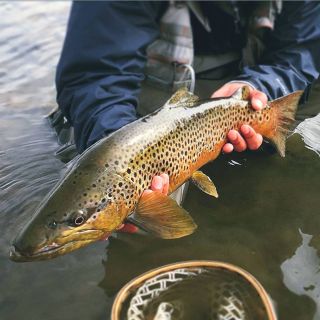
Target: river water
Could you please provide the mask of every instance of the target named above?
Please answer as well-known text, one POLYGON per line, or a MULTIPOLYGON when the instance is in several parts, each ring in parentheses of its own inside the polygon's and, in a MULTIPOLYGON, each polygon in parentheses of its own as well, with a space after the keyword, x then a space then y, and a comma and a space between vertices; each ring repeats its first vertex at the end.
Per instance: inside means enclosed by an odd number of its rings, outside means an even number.
MULTIPOLYGON (((282 159, 266 146, 259 151, 222 156, 204 169, 214 180, 220 195, 219 200, 213 199, 191 186, 184 206, 192 215, 199 226, 197 233, 182 239, 166 241, 138 235, 121 235, 106 242, 99 242, 70 254, 50 261, 18 264, 8 260, 8 251, 12 240, 19 229, 31 215, 39 203, 63 173, 66 167, 52 155, 58 146, 54 134, 49 128, 45 116, 55 105, 54 73, 63 40, 70 4, 69 2, 0 2, 0 140, 0 320, 18 319, 39 320, 67 319, 108 319, 115 294, 127 281, 147 270, 167 263, 192 259, 209 259, 230 262, 242 267, 259 279, 274 300, 280 319, 311 320, 320 318, 320 219, 319 215, 320 201, 319 193, 320 187, 320 116, 303 121, 288 141, 286 158, 282 159)), ((308 104, 301 109, 300 116, 307 110, 320 110, 320 86, 318 82, 314 88, 308 104)))

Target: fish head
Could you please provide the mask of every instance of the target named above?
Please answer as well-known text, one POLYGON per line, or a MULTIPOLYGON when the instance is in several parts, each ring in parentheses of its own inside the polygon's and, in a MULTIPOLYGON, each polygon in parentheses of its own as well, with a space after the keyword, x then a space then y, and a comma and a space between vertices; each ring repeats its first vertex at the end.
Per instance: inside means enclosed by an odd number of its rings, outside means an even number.
POLYGON ((56 257, 77 249, 97 240, 105 239, 121 226, 127 214, 127 209, 119 198, 115 199, 114 192, 105 193, 98 183, 103 180, 99 177, 83 185, 72 185, 72 177, 56 187, 54 191, 44 200, 29 223, 23 228, 14 241, 11 249, 10 256, 11 260, 19 262, 29 261, 44 260, 56 257))

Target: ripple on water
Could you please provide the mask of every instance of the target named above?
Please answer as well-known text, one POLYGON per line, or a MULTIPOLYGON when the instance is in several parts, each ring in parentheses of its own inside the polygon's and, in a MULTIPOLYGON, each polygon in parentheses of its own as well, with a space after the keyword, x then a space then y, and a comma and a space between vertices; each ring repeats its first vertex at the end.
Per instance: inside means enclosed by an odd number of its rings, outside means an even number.
POLYGON ((65 29, 70 3, 68 2, 17 2, 9 3, 5 2, 0 4, 1 23, 0 44, 0 106, 6 106, 10 105, 11 108, 29 108, 35 106, 53 105, 55 102, 55 97, 54 80, 55 70, 64 37, 65 29))
MULTIPOLYGON (((0 220, 0 230, 3 228, 14 228, 14 225, 20 221, 28 219, 36 205, 53 186, 56 181, 60 177, 64 167, 62 163, 53 156, 54 152, 57 148, 56 136, 50 128, 43 114, 43 110, 39 110, 32 109, 28 112, 10 113, 10 115, 4 110, 0 108, 0 137, 1 141, 0 170, 0 196, 2 200, 0 204, 1 219, 0 220), (29 203, 33 203, 32 207, 29 203)), ((9 239, 2 238, 0 241, 5 241, 8 246, 9 239)))

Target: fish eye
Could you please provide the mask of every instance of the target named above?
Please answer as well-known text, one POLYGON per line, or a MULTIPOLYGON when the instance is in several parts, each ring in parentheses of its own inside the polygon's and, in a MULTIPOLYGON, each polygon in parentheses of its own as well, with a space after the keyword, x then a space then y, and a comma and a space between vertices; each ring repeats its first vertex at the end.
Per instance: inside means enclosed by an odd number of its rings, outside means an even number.
POLYGON ((77 210, 77 211, 72 213, 70 219, 69 217, 68 224, 71 226, 79 226, 83 224, 86 220, 88 212, 86 212, 88 211, 84 209, 82 210, 77 210))
POLYGON ((80 216, 75 217, 74 222, 74 224, 78 226, 84 223, 85 220, 83 216, 82 215, 78 215, 80 216))

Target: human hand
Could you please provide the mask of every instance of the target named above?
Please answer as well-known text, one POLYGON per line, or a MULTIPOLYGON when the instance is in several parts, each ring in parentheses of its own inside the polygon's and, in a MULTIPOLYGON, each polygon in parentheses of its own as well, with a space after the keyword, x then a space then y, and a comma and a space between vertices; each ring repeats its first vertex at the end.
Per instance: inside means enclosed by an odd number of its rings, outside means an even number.
POLYGON ((146 189, 143 194, 148 194, 155 191, 158 192, 165 194, 163 195, 168 195, 169 187, 169 176, 166 174, 164 173, 158 176, 154 176, 152 180, 150 189, 146 189))
MULTIPOLYGON (((146 189, 143 193, 144 194, 149 194, 152 192, 159 192, 168 195, 169 187, 169 177, 168 175, 163 173, 164 174, 162 174, 158 176, 154 176, 152 180, 150 189, 146 189)), ((138 227, 131 223, 125 223, 117 230, 121 232, 132 233, 136 233, 139 229, 138 227)))
MULTIPOLYGON (((238 152, 244 151, 248 148, 251 150, 255 150, 259 148, 263 141, 261 134, 255 132, 255 130, 250 126, 245 124, 241 126, 239 133, 237 130, 229 130, 227 137, 229 142, 224 145, 222 150, 226 153, 230 153, 234 150, 238 152)), ((253 109, 257 111, 261 110, 266 106, 267 102, 267 96, 263 92, 256 90, 252 87, 249 86, 250 90, 250 96, 249 98, 253 109)), ((212 94, 212 98, 221 97, 228 97, 235 93, 239 89, 247 84, 241 83, 233 82, 226 84, 212 94)))

